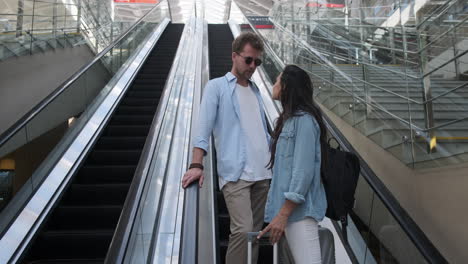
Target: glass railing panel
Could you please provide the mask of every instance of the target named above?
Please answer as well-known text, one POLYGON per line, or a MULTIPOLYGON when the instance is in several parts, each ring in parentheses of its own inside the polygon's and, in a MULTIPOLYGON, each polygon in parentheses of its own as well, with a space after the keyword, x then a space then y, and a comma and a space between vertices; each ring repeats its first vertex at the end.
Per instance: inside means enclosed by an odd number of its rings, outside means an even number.
MULTIPOLYGON (((368 245, 373 257, 378 260, 377 263, 427 263, 426 261, 395 219, 390 213, 381 200, 374 193, 373 205, 371 209, 372 214, 371 219, 368 245)), ((369 262, 366 258, 366 263, 375 263, 373 262, 369 262)))
POLYGON ((365 263, 366 256, 368 252, 369 236, 369 229, 371 218, 371 212, 368 208, 372 208, 373 198, 374 198, 372 190, 364 178, 360 177, 357 185, 355 198, 356 200, 354 209, 348 218, 348 225, 347 229, 348 233, 348 243, 352 250, 354 255, 359 263, 365 263))
POLYGON ((347 228, 349 245, 359 263, 427 263, 424 258, 383 203, 367 182, 363 176, 360 177, 356 191, 356 198, 355 207, 348 218, 349 224, 347 228))
POLYGON ((28 117, 27 121, 17 128, 17 132, 6 137, 6 133, 2 135, 2 142, 0 146, 0 171, 8 170, 11 177, 10 191, 1 202, 4 209, 0 213, 0 234, 7 225, 14 213, 29 196, 40 184, 49 171, 51 167, 60 157, 100 104, 128 65, 128 59, 135 55, 152 31, 156 29, 162 20, 168 17, 168 13, 159 11, 164 3, 152 10, 159 16, 148 16, 147 20, 143 20, 112 49, 108 51, 96 62, 79 75, 72 83, 62 87, 62 91, 47 104, 39 108, 35 114, 28 117), (16 164, 12 168, 2 164, 11 164, 16 164))
MULTIPOLYGON (((57 48, 74 46, 77 41, 83 44, 87 43, 97 53, 101 51, 111 43, 113 39, 109 25, 119 25, 120 23, 118 18, 112 20, 110 12, 110 2, 106 1, 79 1, 75 2, 40 1, 24 0, 22 9, 8 9, 6 14, 0 10, 0 21, 7 25, 2 34, 12 34, 17 38, 10 38, 5 42, 4 37, 0 38, 0 46, 7 46, 12 51, 0 53, 0 59, 2 60, 15 56, 19 56, 41 52, 57 48), (80 38, 86 40, 81 42, 80 38)), ((134 21, 127 21, 131 23, 120 25, 114 32, 118 36, 132 25, 138 18, 137 16, 134 21)))

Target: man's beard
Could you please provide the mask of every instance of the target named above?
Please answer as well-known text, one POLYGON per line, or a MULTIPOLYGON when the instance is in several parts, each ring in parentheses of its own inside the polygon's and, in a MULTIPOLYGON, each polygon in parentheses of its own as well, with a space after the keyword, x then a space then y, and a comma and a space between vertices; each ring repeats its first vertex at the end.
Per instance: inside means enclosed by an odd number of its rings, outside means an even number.
POLYGON ((250 70, 245 70, 245 71, 241 73, 242 72, 237 71, 238 76, 241 76, 247 80, 249 80, 253 74, 255 72, 250 70))

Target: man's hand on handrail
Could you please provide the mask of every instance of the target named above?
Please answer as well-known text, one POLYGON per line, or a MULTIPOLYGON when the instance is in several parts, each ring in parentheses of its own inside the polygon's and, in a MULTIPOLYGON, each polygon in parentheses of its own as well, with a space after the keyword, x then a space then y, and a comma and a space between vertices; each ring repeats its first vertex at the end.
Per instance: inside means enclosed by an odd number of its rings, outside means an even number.
POLYGON ((199 187, 201 188, 204 180, 203 167, 201 164, 203 164, 203 157, 205 153, 205 150, 195 147, 193 150, 192 164, 199 164, 199 166, 196 166, 187 170, 182 179, 182 187, 184 188, 188 187, 191 183, 198 180, 199 182, 199 187))
POLYGON ((199 187, 203 187, 202 186, 204 179, 204 177, 203 170, 202 170, 198 168, 191 168, 193 169, 189 169, 184 175, 182 181, 182 187, 184 188, 188 187, 191 183, 198 180, 199 182, 199 187))

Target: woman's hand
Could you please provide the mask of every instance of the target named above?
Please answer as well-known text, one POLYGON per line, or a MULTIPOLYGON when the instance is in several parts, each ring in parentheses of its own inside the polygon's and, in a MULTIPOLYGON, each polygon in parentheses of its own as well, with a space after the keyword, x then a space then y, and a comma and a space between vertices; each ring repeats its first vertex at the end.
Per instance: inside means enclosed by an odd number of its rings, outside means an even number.
POLYGON ((280 213, 280 214, 276 215, 275 217, 267 227, 263 230, 260 233, 257 237, 257 239, 260 239, 265 233, 270 232, 270 242, 273 244, 277 243, 281 238, 284 233, 288 220, 288 216, 284 215, 280 213))

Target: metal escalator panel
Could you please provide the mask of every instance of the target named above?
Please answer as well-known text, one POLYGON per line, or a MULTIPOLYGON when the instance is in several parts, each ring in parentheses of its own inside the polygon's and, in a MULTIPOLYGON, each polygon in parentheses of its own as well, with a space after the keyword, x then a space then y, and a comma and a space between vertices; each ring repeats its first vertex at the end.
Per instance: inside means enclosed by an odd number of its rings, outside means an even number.
POLYGON ((55 208, 40 230, 23 257, 24 263, 53 263, 58 260, 76 263, 103 262, 113 235, 148 132, 177 49, 184 25, 171 24, 167 28, 150 54, 121 101, 100 137, 77 172, 55 208))

